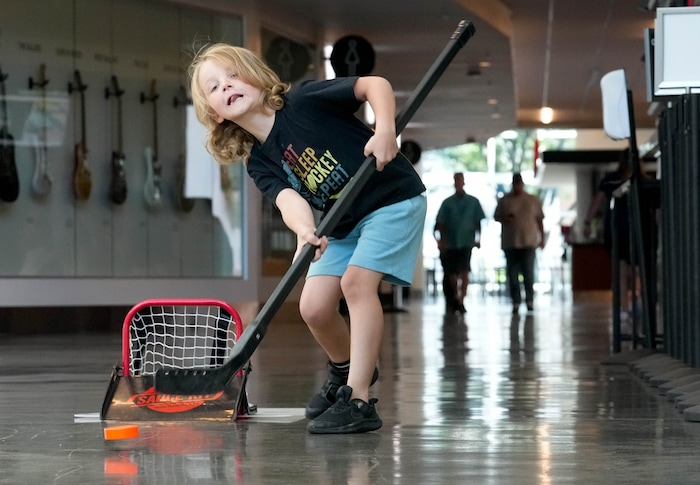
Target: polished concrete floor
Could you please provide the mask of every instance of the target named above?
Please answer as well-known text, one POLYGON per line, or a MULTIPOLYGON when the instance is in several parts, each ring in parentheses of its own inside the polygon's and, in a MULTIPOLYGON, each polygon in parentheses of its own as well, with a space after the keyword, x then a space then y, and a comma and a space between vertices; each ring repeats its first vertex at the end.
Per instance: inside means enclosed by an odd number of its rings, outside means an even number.
POLYGON ((700 423, 687 422, 677 409, 624 364, 601 365, 610 355, 610 302, 606 295, 539 294, 534 313, 512 316, 508 300, 474 291, 469 298, 465 317, 444 316, 441 298, 405 301, 405 311, 387 313, 379 380, 373 388, 384 425, 378 432, 360 435, 308 435, 302 407, 324 378, 324 359, 300 322, 276 319, 254 356, 248 387, 249 399, 259 407, 258 415, 232 422, 139 422, 139 438, 105 442, 102 423, 96 417, 107 389, 111 368, 119 357, 120 335, 0 336, 0 484, 465 484, 545 484, 700 483, 700 423))

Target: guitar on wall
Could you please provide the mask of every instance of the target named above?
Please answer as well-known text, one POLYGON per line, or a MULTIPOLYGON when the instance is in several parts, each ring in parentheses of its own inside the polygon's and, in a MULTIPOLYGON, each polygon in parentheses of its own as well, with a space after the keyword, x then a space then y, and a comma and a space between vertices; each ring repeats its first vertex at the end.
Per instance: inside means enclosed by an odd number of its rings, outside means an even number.
POLYGON ((52 184, 52 179, 48 170, 48 157, 47 114, 46 87, 49 82, 45 74, 45 64, 41 64, 40 67, 38 80, 34 80, 31 76, 29 79, 29 89, 39 88, 41 94, 41 98, 39 103, 41 118, 41 136, 35 135, 34 143, 35 159, 35 165, 32 180, 32 188, 35 194, 39 196, 45 196, 50 192, 52 184))
POLYGON ((153 146, 145 148, 144 153, 147 171, 146 181, 144 187, 144 194, 147 205, 153 209, 160 207, 162 203, 161 176, 161 164, 158 158, 158 129, 157 103, 158 95, 156 91, 156 79, 151 81, 151 88, 149 96, 142 92, 141 95, 141 103, 148 101, 152 103, 153 123, 153 146))
POLYGON ((76 144, 75 150, 74 190, 77 200, 87 200, 90 196, 92 185, 91 173, 88 168, 86 133, 85 98, 84 93, 88 86, 82 83, 80 72, 75 70, 74 75, 75 87, 70 82, 68 87, 69 93, 76 91, 80 94, 81 138, 76 144))
POLYGON ((112 90, 108 87, 105 91, 105 97, 116 96, 117 122, 117 144, 112 153, 111 164, 111 177, 109 189, 109 198, 115 204, 121 204, 126 200, 127 194, 127 183, 125 169, 125 156, 123 148, 123 133, 122 110, 121 96, 123 95, 124 91, 120 89, 116 76, 112 76, 112 90))
POLYGON ((1 109, 2 112, 0 120, 2 124, 0 128, 0 200, 7 202, 13 202, 18 198, 19 192, 19 181, 15 159, 15 154, 14 139, 9 132, 9 122, 6 98, 5 80, 7 79, 8 75, 2 72, 0 67, 0 94, 2 98, 1 109))
MULTIPOLYGON (((184 131, 182 138, 183 142, 183 149, 178 157, 176 179, 175 197, 177 208, 183 212, 190 212, 194 207, 195 203, 195 199, 186 197, 185 193, 186 175, 185 145, 186 139, 184 131)), ((188 98, 186 89, 181 87, 177 96, 174 97, 174 107, 176 108, 180 105, 186 106, 191 104, 191 100, 188 98)))

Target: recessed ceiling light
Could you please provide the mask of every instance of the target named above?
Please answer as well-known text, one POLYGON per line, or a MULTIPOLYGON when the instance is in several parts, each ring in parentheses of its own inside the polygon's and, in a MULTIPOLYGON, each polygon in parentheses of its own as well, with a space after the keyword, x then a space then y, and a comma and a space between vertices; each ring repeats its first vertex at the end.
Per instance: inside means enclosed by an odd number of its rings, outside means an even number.
POLYGON ((552 108, 550 107, 542 107, 540 111, 540 121, 544 124, 549 124, 553 121, 553 117, 554 113, 552 108))

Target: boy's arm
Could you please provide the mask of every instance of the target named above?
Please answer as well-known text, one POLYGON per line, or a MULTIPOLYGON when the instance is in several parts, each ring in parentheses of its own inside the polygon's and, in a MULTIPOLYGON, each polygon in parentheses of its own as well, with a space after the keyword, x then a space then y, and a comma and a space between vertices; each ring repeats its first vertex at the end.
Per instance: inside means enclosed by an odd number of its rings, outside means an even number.
POLYGON ((276 198, 275 202, 281 213, 284 222, 287 227, 297 235, 297 248, 294 257, 295 260, 303 246, 307 243, 318 247, 314 256, 313 261, 318 260, 328 244, 328 240, 325 236, 321 238, 317 237, 315 233, 316 229, 315 219, 311 207, 305 199, 297 192, 289 187, 281 191, 276 198))
POLYGON ((388 80, 377 76, 365 76, 357 79, 354 86, 355 97, 360 101, 367 101, 373 110, 375 118, 375 125, 374 134, 368 141, 364 149, 364 156, 375 155, 377 170, 381 171, 385 165, 394 159, 399 151, 396 132, 396 105, 393 89, 388 80))

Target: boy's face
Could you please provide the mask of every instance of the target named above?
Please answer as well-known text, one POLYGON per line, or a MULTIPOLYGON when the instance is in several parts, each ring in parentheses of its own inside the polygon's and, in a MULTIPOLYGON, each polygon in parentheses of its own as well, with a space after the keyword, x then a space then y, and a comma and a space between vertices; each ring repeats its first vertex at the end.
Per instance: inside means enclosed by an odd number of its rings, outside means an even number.
POLYGON ((201 64, 198 75, 198 83, 204 94, 209 105, 216 114, 214 118, 217 123, 229 120, 237 123, 252 113, 259 113, 262 109, 262 91, 238 78, 236 73, 231 69, 208 59, 201 64))

